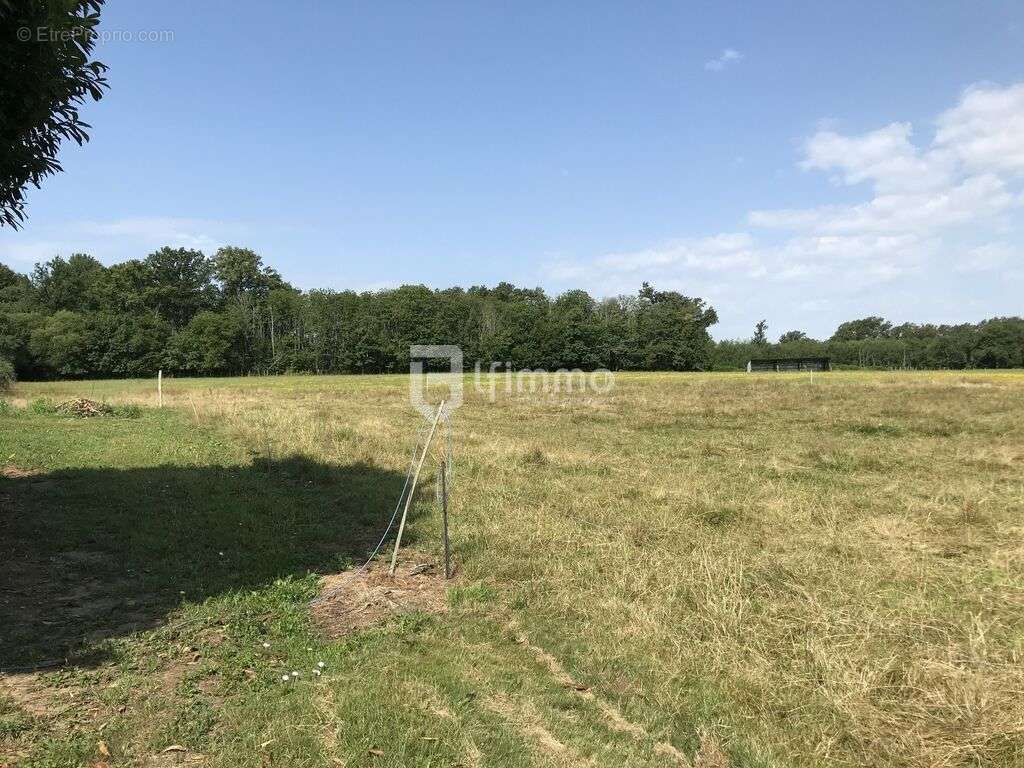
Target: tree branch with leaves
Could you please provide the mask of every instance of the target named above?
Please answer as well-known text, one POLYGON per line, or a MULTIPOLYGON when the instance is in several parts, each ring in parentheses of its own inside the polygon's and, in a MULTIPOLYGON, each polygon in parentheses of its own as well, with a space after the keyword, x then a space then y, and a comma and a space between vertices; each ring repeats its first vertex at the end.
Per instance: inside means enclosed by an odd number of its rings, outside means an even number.
POLYGON ((91 59, 103 0, 0 0, 0 226, 19 227, 25 220, 25 194, 30 184, 38 189, 46 177, 63 171, 57 158, 62 142, 69 140, 81 145, 88 140, 89 125, 80 118, 79 108, 89 99, 100 100, 107 86, 105 65, 91 59))

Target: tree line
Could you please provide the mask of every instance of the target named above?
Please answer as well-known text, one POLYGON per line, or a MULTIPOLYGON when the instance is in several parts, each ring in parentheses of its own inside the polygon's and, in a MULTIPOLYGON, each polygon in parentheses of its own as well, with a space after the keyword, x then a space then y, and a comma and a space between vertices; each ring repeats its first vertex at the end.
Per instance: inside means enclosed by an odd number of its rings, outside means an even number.
POLYGON ((780 336, 777 343, 769 343, 767 336, 767 323, 763 320, 756 326, 754 336, 749 340, 720 341, 714 347, 711 364, 717 370, 740 369, 749 359, 769 357, 829 357, 834 367, 886 369, 937 369, 1024 368, 1024 319, 1017 317, 998 317, 971 324, 943 325, 907 323, 895 325, 880 317, 872 316, 842 323, 828 340, 815 340, 800 331, 788 331, 780 336))
POLYGON ((158 369, 182 375, 224 375, 286 373, 382 373, 407 371, 411 344, 454 344, 462 347, 466 363, 501 361, 516 369, 707 370, 742 369, 750 357, 829 355, 838 366, 951 368, 1024 366, 1024 320, 1007 317, 961 326, 892 325, 877 317, 844 323, 829 340, 817 341, 796 330, 783 335, 777 344, 768 343, 764 321, 750 340, 713 342, 708 329, 718 321, 716 311, 699 298, 656 289, 645 282, 636 294, 598 300, 577 289, 552 298, 539 288, 520 288, 504 282, 492 287, 432 289, 418 284, 371 292, 295 289, 249 248, 223 247, 210 257, 195 249, 163 247, 146 257, 107 267, 85 253, 53 258, 24 276, 0 264, 0 362, 24 379, 152 376, 158 369))
POLYGON ((708 368, 714 346, 707 329, 717 321, 717 314, 700 299, 657 290, 645 284, 637 295, 596 301, 583 291, 570 291, 552 299, 541 288, 519 288, 509 284, 435 290, 418 284, 370 292, 295 289, 248 248, 224 247, 209 258, 198 250, 165 247, 144 258, 107 267, 86 254, 56 257, 23 276, 0 265, 0 357, 11 361, 20 378, 149 377, 158 369, 185 375, 285 373, 381 373, 407 371, 411 344, 454 344, 462 347, 467 365, 498 360, 520 368, 695 370, 708 368))

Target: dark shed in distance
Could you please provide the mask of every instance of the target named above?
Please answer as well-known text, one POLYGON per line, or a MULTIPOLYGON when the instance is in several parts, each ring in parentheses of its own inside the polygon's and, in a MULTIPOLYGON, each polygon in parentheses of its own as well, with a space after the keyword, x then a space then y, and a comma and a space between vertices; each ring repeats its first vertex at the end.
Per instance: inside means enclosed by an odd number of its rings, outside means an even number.
POLYGON ((749 360, 747 366, 747 372, 764 371, 782 372, 791 371, 831 371, 830 357, 804 357, 802 358, 766 358, 749 360))

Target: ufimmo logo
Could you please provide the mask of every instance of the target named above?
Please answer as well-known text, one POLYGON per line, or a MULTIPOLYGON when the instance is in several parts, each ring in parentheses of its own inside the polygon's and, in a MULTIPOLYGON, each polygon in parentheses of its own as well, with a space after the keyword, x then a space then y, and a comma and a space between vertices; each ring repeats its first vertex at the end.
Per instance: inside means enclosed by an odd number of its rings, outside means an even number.
POLYGON ((444 399, 444 413, 449 414, 461 406, 463 402, 463 353, 460 347, 453 345, 411 345, 410 350, 410 402, 425 419, 432 422, 437 414, 436 408, 425 399, 425 391, 433 384, 447 384, 449 392, 444 399), (449 370, 442 372, 424 371, 424 360, 447 360, 449 370))
MULTIPOLYGON (((475 392, 486 397, 492 403, 496 403, 499 391, 506 397, 583 395, 592 396, 607 396, 615 389, 615 374, 609 370, 601 368, 586 372, 578 368, 549 371, 544 369, 516 368, 512 362, 491 362, 486 371, 479 360, 473 367, 473 385, 475 392)), ((437 416, 436 406, 427 401, 427 393, 432 385, 447 386, 448 392, 444 399, 444 417, 461 406, 464 400, 464 353, 457 345, 411 345, 410 350, 410 402, 426 420, 433 422, 437 416), (443 364, 431 367, 448 367, 447 371, 424 371, 424 360, 447 361, 447 366, 443 364)))

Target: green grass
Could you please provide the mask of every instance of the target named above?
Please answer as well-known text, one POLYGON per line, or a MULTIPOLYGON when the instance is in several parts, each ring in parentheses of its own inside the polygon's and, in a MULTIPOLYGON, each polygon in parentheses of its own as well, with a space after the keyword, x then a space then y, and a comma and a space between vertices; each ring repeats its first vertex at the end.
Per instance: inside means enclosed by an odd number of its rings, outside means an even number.
MULTIPOLYGON (((311 628, 307 602, 317 591, 317 576, 359 561, 392 512, 419 419, 408 405, 406 377, 294 377, 165 381, 165 408, 157 411, 152 381, 20 384, 0 413, 0 463, 39 473, 0 479, 0 669, 67 657, 59 669, 0 678, 0 765, 158 765, 179 745, 211 766, 544 766, 548 765, 927 766, 1024 765, 1024 591, 1020 573, 1024 503, 1024 377, 1018 373, 837 373, 828 375, 626 375, 609 396, 506 393, 500 384, 494 404, 467 380, 466 405, 455 414, 454 546, 461 573, 448 592, 448 613, 405 615, 332 643, 311 628), (118 405, 115 416, 79 420, 55 414, 50 404, 76 395, 118 405)), ((413 515, 409 542, 423 554, 438 555, 431 469, 413 515)))

